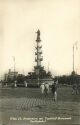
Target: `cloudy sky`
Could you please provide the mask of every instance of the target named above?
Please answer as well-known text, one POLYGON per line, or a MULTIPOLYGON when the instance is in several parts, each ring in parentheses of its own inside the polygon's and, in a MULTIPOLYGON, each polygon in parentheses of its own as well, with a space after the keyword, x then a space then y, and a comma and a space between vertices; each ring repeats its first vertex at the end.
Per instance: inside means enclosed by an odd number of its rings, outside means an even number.
POLYGON ((72 48, 76 41, 78 41, 77 44, 78 47, 77 50, 75 45, 75 71, 79 73, 80 73, 80 0, 0 0, 0 74, 3 74, 4 72, 8 72, 8 68, 13 70, 13 65, 14 65, 13 61, 13 57, 15 56, 16 66, 16 70, 18 70, 21 74, 21 72, 27 74, 27 72, 32 71, 33 71, 35 63, 35 54, 34 56, 36 41, 35 43, 36 37, 36 33, 37 29, 40 29, 41 33, 41 37, 43 48, 42 48, 44 60, 43 59, 42 65, 44 65, 45 69, 48 70, 48 66, 52 74, 67 74, 71 73, 72 69, 72 48))

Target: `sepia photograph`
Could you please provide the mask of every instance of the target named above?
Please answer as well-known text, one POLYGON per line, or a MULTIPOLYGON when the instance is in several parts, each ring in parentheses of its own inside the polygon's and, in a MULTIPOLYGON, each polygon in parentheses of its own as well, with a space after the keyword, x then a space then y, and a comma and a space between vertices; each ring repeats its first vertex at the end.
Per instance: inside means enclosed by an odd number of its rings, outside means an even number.
POLYGON ((80 125, 80 0, 0 0, 0 125, 80 125))

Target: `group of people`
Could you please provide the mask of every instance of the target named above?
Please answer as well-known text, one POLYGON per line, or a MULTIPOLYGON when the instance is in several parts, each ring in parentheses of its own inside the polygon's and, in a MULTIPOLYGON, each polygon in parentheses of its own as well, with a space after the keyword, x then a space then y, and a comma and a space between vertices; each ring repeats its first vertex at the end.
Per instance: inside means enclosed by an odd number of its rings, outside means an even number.
POLYGON ((41 91, 41 93, 45 95, 46 97, 48 95, 50 91, 52 92, 54 101, 57 101, 57 86, 58 82, 56 81, 57 82, 53 82, 51 86, 52 87, 50 87, 48 82, 46 82, 42 83, 40 87, 41 91))
POLYGON ((46 81, 46 83, 42 83, 40 87, 41 89, 41 93, 44 94, 48 94, 49 92, 49 85, 46 81))

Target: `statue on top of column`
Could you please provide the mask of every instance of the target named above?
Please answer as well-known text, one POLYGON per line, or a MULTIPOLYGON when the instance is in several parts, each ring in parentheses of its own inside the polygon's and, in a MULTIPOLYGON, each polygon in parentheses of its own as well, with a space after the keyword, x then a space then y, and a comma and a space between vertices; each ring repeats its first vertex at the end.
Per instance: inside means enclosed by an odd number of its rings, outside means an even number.
POLYGON ((40 40, 40 30, 38 29, 37 33, 36 31, 37 35, 37 40, 40 40))

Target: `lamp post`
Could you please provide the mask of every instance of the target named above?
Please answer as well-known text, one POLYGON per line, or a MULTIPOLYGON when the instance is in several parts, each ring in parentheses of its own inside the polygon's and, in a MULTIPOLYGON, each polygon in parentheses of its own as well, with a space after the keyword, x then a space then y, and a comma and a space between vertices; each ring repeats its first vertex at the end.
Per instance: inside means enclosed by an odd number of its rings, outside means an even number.
POLYGON ((15 80, 15 57, 13 57, 14 67, 14 82, 15 80))
POLYGON ((73 74, 75 72, 74 69, 74 44, 73 47, 73 74))
POLYGON ((72 74, 75 74, 75 46, 77 51, 77 40, 73 45, 73 69, 72 74))

